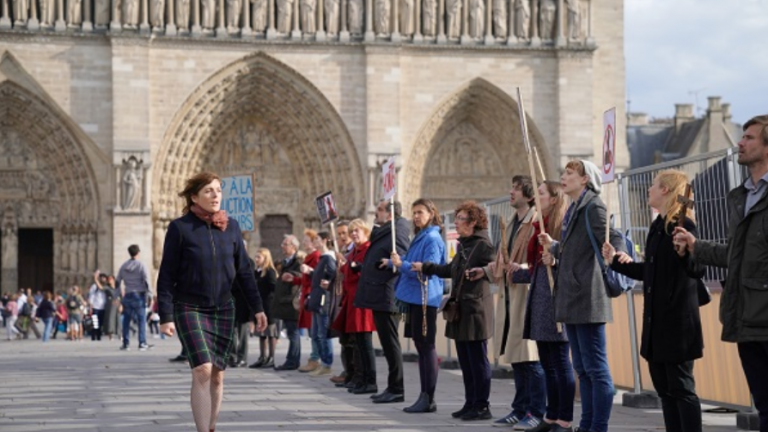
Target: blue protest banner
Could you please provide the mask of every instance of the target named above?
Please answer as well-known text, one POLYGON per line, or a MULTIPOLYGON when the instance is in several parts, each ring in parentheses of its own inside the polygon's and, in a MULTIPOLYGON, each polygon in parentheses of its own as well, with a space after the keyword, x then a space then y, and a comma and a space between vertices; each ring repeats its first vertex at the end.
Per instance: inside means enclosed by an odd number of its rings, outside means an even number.
POLYGON ((222 178, 222 190, 223 196, 221 208, 227 212, 228 216, 234 218, 238 223, 243 232, 255 230, 255 213, 254 209, 255 193, 255 183, 253 174, 247 174, 245 175, 237 175, 222 178))

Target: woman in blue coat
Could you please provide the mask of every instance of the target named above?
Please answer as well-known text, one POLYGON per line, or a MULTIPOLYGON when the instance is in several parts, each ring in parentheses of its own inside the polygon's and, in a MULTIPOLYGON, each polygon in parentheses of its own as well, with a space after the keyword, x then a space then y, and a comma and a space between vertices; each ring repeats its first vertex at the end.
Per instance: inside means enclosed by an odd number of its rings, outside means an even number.
POLYGON ((245 250, 241 232, 237 221, 228 217, 221 207, 222 196, 221 179, 214 173, 202 172, 187 180, 185 189, 178 195, 185 199, 184 215, 170 223, 167 230, 157 284, 158 302, 162 333, 172 337, 177 330, 192 371, 191 406, 197 432, 214 431, 223 395, 223 377, 234 335, 235 308, 231 290, 236 281, 240 287, 256 320, 258 332, 265 330, 267 323, 253 270, 245 250))
POLYGON ((410 319, 406 326, 406 334, 410 334, 414 341, 419 355, 419 366, 421 390, 418 400, 411 407, 403 408, 406 413, 434 412, 436 408, 434 397, 438 372, 438 364, 435 346, 437 307, 439 307, 443 294, 443 280, 435 276, 428 276, 413 270, 411 264, 415 262, 424 262, 445 263, 445 247, 441 234, 442 223, 440 215, 432 201, 423 198, 413 202, 412 211, 415 236, 406 255, 402 258, 394 251, 388 264, 397 267, 401 274, 396 286, 395 295, 397 299, 407 305, 410 319))

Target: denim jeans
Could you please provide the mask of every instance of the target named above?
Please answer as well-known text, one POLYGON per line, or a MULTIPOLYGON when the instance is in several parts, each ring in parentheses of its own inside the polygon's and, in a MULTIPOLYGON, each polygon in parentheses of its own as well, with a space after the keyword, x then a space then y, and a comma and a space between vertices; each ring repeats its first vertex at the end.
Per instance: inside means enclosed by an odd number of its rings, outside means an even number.
POLYGON ((566 329, 571 347, 574 368, 578 374, 582 403, 582 412, 579 428, 593 432, 607 432, 609 420, 613 404, 613 384, 607 360, 605 329, 605 323, 592 323, 590 324, 567 324, 566 329))
POLYGON ((329 317, 327 313, 323 312, 314 312, 312 318, 311 337, 313 342, 317 343, 317 348, 320 361, 325 366, 330 367, 333 362, 332 340, 328 338, 329 322, 329 317))
POLYGON ((515 363, 511 364, 514 374, 515 389, 516 391, 512 404, 512 408, 514 415, 521 419, 528 414, 540 419, 544 416, 546 405, 546 383, 544 370, 539 362, 534 361, 515 363))
POLYGON ((298 322, 295 320, 283 320, 283 325, 286 331, 287 337, 289 344, 288 352, 286 356, 285 366, 294 367, 300 367, 301 346, 300 337, 298 330, 298 322))
POLYGON ((44 326, 42 341, 47 342, 50 338, 53 326, 53 321, 54 321, 53 317, 48 317, 50 318, 44 318, 42 319, 44 326))
POLYGON ((575 382, 573 374, 573 369, 570 359, 568 342, 551 342, 537 341, 537 346, 542 367, 545 371, 547 391, 547 405, 546 418, 550 420, 560 420, 571 423, 573 419, 575 388, 575 382))
POLYGON ((144 293, 133 293, 126 294, 122 301, 123 309, 123 321, 122 325, 123 335, 123 346, 128 347, 130 339, 130 324, 132 319, 136 320, 138 327, 139 346, 146 345, 146 301, 144 293))

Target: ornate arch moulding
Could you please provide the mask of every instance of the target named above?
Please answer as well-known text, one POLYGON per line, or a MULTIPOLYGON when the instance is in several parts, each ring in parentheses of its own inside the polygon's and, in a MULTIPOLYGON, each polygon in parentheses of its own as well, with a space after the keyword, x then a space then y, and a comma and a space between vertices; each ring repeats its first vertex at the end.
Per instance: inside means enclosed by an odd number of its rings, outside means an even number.
MULTIPOLYGON (((495 127, 487 126, 483 132, 495 138, 494 149, 501 157, 504 169, 511 172, 512 166, 510 160, 513 150, 512 146, 518 139, 521 141, 517 101, 498 86, 482 78, 475 78, 461 86, 438 103, 417 134, 404 167, 405 177, 403 199, 412 200, 418 198, 421 194, 426 166, 438 143, 440 137, 465 121, 472 121, 476 111, 473 106, 482 106, 495 107, 489 112, 493 118, 485 119, 495 127)), ((530 114, 526 112, 530 138, 533 146, 537 149, 546 173, 551 172, 552 158, 550 151, 530 114)), ((520 151, 525 152, 521 143, 520 151)), ((514 173, 504 172, 509 175, 514 173)))

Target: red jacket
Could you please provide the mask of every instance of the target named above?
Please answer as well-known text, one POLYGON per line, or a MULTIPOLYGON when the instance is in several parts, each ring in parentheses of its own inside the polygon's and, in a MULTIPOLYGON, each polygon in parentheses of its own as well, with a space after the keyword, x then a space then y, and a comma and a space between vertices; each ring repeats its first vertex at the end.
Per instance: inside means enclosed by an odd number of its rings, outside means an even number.
POLYGON ((363 261, 370 245, 369 241, 360 246, 355 246, 347 258, 346 264, 340 269, 343 276, 343 295, 341 305, 341 311, 331 327, 343 333, 351 333, 370 332, 375 331, 372 309, 363 309, 354 307, 353 303, 358 288, 358 284, 363 261))
MULTIPOLYGON (((308 329, 311 328, 312 320, 312 313, 304 310, 304 305, 307 297, 310 293, 312 289, 311 283, 312 279, 311 274, 302 274, 301 278, 301 290, 300 307, 298 323, 298 328, 304 328, 308 329)), ((314 269, 318 264, 320 257, 320 252, 316 250, 306 256, 303 263, 314 269)), ((294 284, 296 284, 297 280, 294 280, 294 284)))

